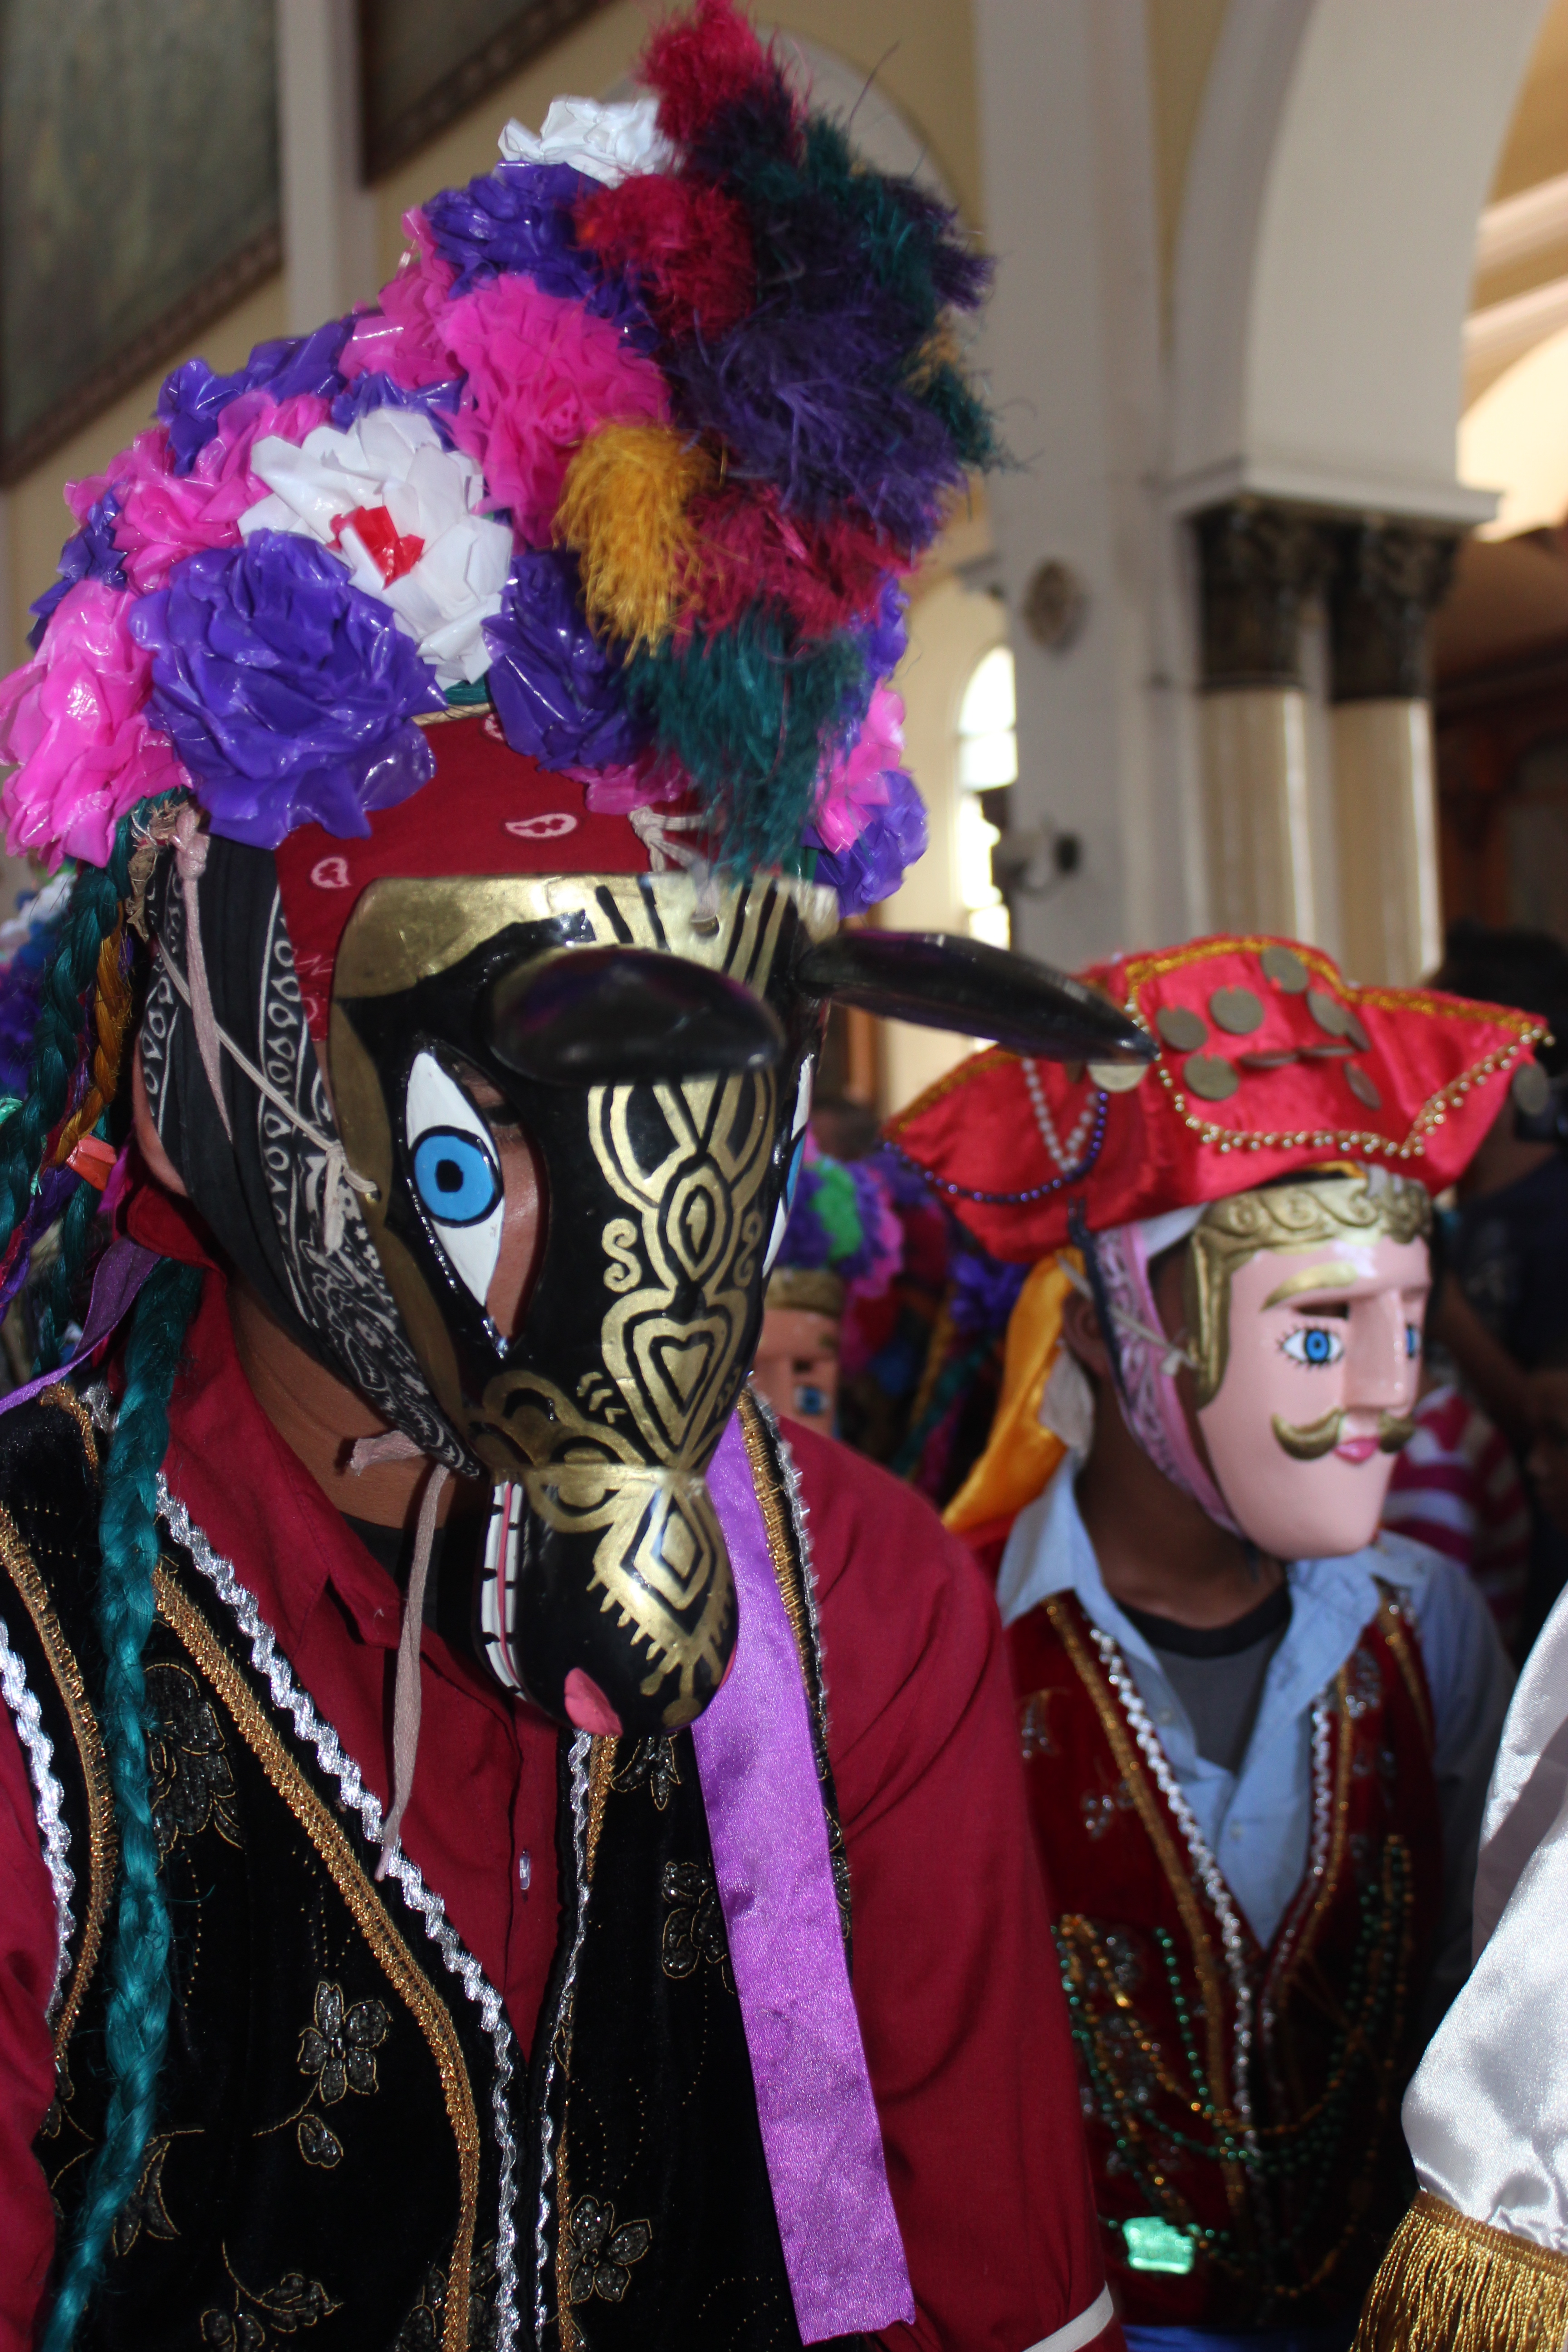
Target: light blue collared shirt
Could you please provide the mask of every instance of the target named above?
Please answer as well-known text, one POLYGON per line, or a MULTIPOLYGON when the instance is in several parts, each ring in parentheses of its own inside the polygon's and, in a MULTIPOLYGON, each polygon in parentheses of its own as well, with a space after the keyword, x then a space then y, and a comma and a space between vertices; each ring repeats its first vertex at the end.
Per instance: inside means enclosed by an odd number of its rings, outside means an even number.
POLYGON ((1468 1973, 1476 1853, 1487 1785, 1514 1678, 1488 1610, 1474 1583, 1454 1561, 1386 1530, 1367 1549, 1342 1558, 1290 1563, 1291 1620, 1268 1665, 1242 1769, 1235 1775, 1199 1755, 1188 1716, 1152 1648, 1108 1592, 1076 1501, 1073 1475, 1066 1470, 1016 1520, 1002 1561, 996 1593, 1004 1622, 1010 1624, 1055 1592, 1072 1591, 1093 1623, 1117 1642, 1196 1823, 1258 1940, 1267 1948, 1306 1869, 1311 1811, 1310 1757, 1312 1704, 1352 1654, 1380 1605, 1377 1579, 1395 1589, 1415 1626, 1433 1705, 1436 1776, 1445 1848, 1444 1904, 1429 2014, 1433 2025, 1468 1973))

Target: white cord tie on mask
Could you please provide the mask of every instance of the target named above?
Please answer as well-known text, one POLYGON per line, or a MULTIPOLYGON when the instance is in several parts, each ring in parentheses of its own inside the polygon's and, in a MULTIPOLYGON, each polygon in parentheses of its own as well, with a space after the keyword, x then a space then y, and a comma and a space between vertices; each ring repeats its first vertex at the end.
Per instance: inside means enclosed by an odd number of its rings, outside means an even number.
MULTIPOLYGON (((209 1082, 231 1143, 232 1134, 215 1068, 218 1047, 228 1055, 267 1100, 308 1139, 321 1157, 306 1169, 306 1202, 314 1208, 319 1192, 324 1244, 329 1253, 337 1251, 342 1243, 349 1192, 371 1200, 379 1197, 379 1186, 350 1167, 343 1145, 305 1118, 216 1023, 208 997, 205 1013, 214 1043, 214 1062, 210 1065, 202 1040, 202 1023, 195 998, 196 959, 192 957, 192 984, 179 972, 160 939, 157 944, 162 965, 175 991, 191 1012, 209 1082)), ((193 904, 195 880, 188 885, 187 908, 193 904)), ((192 936, 199 939, 193 920, 192 936)))
POLYGON ((718 877, 707 859, 692 847, 671 837, 679 832, 706 830, 710 820, 700 814, 665 815, 656 807, 645 806, 631 810, 629 821, 635 833, 648 849, 652 873, 666 872, 673 863, 689 870, 698 891, 693 920, 704 927, 717 923, 719 912, 718 877))
MULTIPOLYGON (((1128 1310, 1111 1303, 1110 1310, 1117 1328, 1142 1343, 1162 1352, 1161 1373, 1173 1380, 1183 1368, 1197 1371, 1197 1361, 1189 1350, 1163 1331, 1157 1331, 1128 1310)), ((1091 1286, 1086 1276, 1058 1254, 1058 1264, 1076 1292, 1098 1307, 1091 1286)))

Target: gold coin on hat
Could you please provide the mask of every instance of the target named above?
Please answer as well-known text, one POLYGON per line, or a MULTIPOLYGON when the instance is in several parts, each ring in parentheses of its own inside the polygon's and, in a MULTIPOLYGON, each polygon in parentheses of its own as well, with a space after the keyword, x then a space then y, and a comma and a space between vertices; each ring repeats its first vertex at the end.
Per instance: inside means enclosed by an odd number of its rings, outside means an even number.
POLYGON ((1310 971, 1302 960, 1292 949, 1276 943, 1265 949, 1260 957, 1261 967, 1265 976, 1285 993, 1299 994, 1306 991, 1310 981, 1310 971))
POLYGON ((1184 1071, 1184 1082, 1189 1090, 1204 1100, 1216 1102, 1225 1100, 1236 1093, 1240 1080, 1229 1061, 1220 1056, 1205 1054, 1194 1054, 1186 1061, 1184 1071))
POLYGON ((1228 1034, 1238 1035, 1249 1034, 1262 1025, 1264 1015, 1263 1003, 1254 992, 1245 987, 1234 986, 1216 990, 1209 998, 1209 1013, 1215 1025, 1228 1034))
POLYGON ((1109 1093, 1128 1092, 1140 1086, 1148 1075, 1152 1064, 1094 1064, 1088 1065, 1088 1076, 1096 1087, 1109 1093))
POLYGON ((1346 1008, 1331 996, 1320 989, 1310 989, 1307 996, 1308 1008, 1318 1025, 1331 1036, 1342 1038, 1347 1033, 1349 1015, 1346 1008))
POLYGON ((1178 1052, 1191 1052, 1204 1045, 1207 1038, 1207 1027, 1202 1018, 1189 1008, 1173 1005, 1162 1008, 1156 1015, 1156 1025, 1163 1041, 1178 1052))
POLYGON ((1358 1013, 1353 1009, 1342 1008, 1344 1013, 1344 1034, 1363 1052, 1369 1050, 1371 1042, 1369 1034, 1358 1013))
POLYGON ((1532 1059, 1527 1059, 1517 1068, 1510 1082, 1510 1096, 1517 1109, 1528 1117, 1539 1116, 1547 1107, 1551 1092, 1550 1080, 1540 1064, 1532 1059))
POLYGON ((1351 1089, 1360 1102, 1372 1111, 1382 1108, 1382 1096, 1374 1082, 1365 1071, 1352 1063, 1346 1066, 1346 1077, 1351 1089))

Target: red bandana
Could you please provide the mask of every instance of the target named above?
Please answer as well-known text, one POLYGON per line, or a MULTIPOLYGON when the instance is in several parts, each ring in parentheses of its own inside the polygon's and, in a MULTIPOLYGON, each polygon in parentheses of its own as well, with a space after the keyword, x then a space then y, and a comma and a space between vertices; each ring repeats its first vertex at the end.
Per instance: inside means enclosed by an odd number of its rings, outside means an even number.
POLYGON ((431 782, 396 806, 370 816, 370 837, 344 840, 310 824, 292 833, 275 854, 283 907, 310 1032, 319 1042, 327 1033, 332 971, 339 941, 358 898, 372 881, 384 877, 495 876, 584 872, 620 874, 648 871, 650 853, 626 817, 588 811, 583 785, 549 772, 506 746, 494 716, 479 714, 439 722, 429 733, 437 770, 431 782))

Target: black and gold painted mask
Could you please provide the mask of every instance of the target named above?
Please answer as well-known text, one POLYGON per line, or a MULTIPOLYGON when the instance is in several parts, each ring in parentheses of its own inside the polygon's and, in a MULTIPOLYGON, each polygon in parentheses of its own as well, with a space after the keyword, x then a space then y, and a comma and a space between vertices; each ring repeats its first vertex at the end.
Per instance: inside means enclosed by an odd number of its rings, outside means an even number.
POLYGON ((772 876, 699 888, 689 874, 380 879, 360 898, 338 948, 329 1056, 338 1124, 352 1166, 376 1186, 364 1214, 402 1320, 441 1412, 495 1486, 479 1600, 481 1650, 500 1682, 585 1728, 668 1732, 695 1718, 723 1680, 738 1631, 729 1561, 704 1475, 744 1379, 760 1329, 765 1274, 783 1232, 830 994, 956 1028, 1019 1032, 1028 1050, 1106 1058, 1144 1049, 1110 1004, 1037 966, 966 943, 865 933, 837 939, 834 894, 804 881, 772 876), (503 1330, 489 1304, 505 1224, 502 1134, 516 1127, 538 1170, 542 1223, 523 1311, 503 1330))

